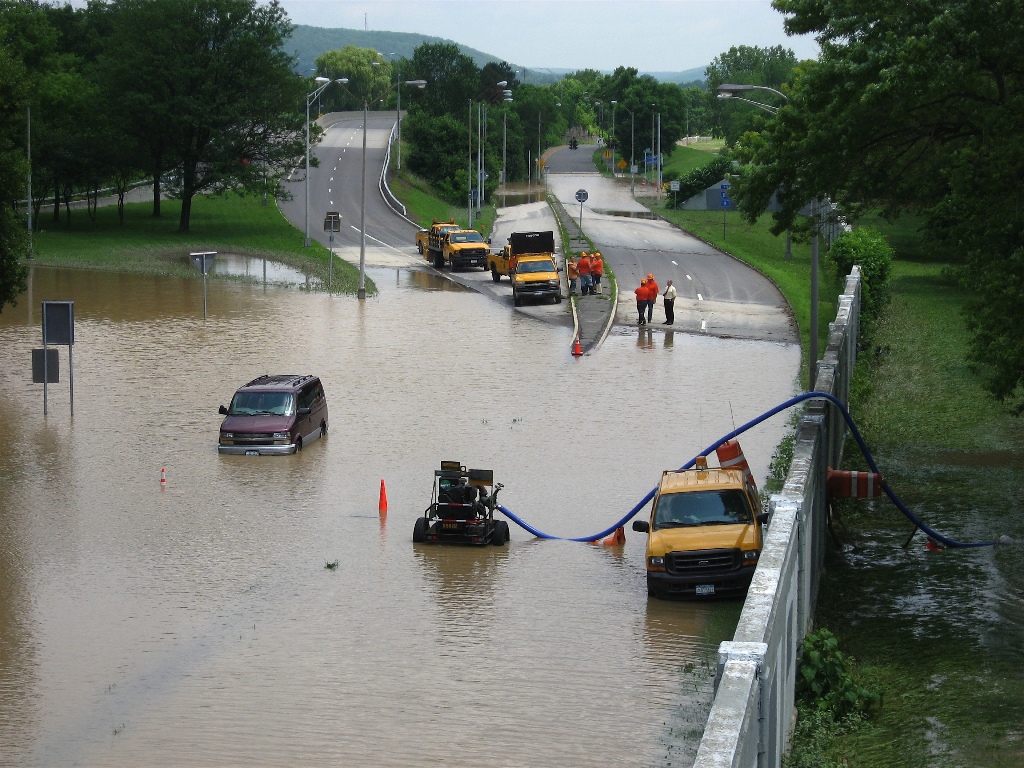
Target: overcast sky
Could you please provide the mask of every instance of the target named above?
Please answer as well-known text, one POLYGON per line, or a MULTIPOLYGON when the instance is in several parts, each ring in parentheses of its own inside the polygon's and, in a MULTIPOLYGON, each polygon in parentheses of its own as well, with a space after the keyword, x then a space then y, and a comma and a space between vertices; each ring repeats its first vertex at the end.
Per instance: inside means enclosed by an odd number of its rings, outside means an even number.
POLYGON ((516 64, 538 68, 611 70, 620 65, 634 67, 641 71, 680 71, 705 66, 730 47, 742 45, 766 47, 780 45, 793 50, 799 59, 816 58, 818 49, 812 38, 786 36, 783 27, 783 16, 773 9, 769 0, 526 0, 280 0, 293 23, 321 27, 419 33, 449 39, 516 64))

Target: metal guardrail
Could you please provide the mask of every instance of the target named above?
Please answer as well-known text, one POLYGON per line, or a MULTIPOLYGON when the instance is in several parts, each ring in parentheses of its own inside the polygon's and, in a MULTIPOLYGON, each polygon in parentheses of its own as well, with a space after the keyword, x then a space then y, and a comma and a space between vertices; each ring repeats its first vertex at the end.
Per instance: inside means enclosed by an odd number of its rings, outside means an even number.
MULTIPOLYGON (((763 768, 780 766, 788 745, 795 714, 794 690, 800 646, 813 618, 825 551, 827 514, 825 492, 826 468, 839 466, 847 432, 846 422, 836 407, 814 400, 800 419, 792 464, 782 491, 770 499, 771 520, 764 547, 733 638, 719 646, 715 697, 694 764, 695 768, 763 768)), ((847 279, 835 322, 830 325, 828 345, 819 366, 814 390, 829 393, 847 405, 856 358, 862 277, 857 266, 847 279)))

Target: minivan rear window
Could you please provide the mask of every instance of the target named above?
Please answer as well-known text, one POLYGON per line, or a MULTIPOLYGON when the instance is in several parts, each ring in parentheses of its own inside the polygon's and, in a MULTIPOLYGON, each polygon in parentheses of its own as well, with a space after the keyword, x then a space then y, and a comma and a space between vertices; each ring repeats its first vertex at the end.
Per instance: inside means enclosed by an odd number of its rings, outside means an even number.
POLYGON ((289 416, 295 414, 295 400, 293 394, 289 392, 243 392, 236 392, 229 408, 229 415, 234 416, 264 415, 289 416))

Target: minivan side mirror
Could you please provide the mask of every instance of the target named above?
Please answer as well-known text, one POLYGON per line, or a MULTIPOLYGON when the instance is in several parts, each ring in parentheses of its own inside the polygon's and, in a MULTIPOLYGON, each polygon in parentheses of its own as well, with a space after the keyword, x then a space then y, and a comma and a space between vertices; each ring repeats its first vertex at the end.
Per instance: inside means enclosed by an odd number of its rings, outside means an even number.
POLYGON ((224 405, 220 405, 218 412, 223 415, 228 415, 228 409, 224 405))
POLYGON ((650 525, 648 521, 642 520, 635 520, 632 524, 632 530, 638 532, 645 533, 649 533, 650 525))
POLYGON ((770 519, 770 513, 767 512, 757 515, 757 521, 762 525, 767 525, 770 519))
POLYGON ((299 407, 297 413, 301 416, 305 416, 310 415, 311 411, 310 407, 299 407))

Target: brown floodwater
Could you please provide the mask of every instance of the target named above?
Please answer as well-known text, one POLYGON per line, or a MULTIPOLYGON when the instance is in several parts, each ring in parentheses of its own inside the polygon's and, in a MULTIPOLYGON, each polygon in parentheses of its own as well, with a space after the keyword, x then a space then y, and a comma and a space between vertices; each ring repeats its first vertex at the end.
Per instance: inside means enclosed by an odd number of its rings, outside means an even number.
MULTIPOLYGON (((740 603, 668 603, 647 599, 643 566, 644 536, 630 532, 622 548, 536 539, 514 525, 508 547, 472 549, 411 544, 413 522, 429 503, 433 470, 443 458, 494 470, 504 504, 541 530, 562 536, 591 535, 615 521, 657 483, 661 470, 679 466, 721 435, 793 394, 800 361, 797 347, 681 334, 613 334, 598 353, 574 360, 569 329, 536 322, 504 305, 415 270, 371 270, 381 294, 364 302, 285 288, 210 279, 204 322, 202 281, 99 272, 35 269, 29 291, 0 320, 0 766, 227 766, 332 765, 587 766, 688 765, 711 702, 716 644, 732 635, 740 603), (292 457, 244 457, 217 454, 218 409, 243 382, 265 373, 316 373, 323 379, 330 404, 330 436, 292 457), (49 415, 43 416, 42 387, 31 383, 30 350, 40 344, 40 300, 75 300, 74 415, 70 413, 66 347, 61 349, 61 383, 49 386, 49 415), (377 514, 381 479, 390 505, 386 519, 377 514)), ((779 417, 740 438, 759 482, 786 424, 779 417)))

